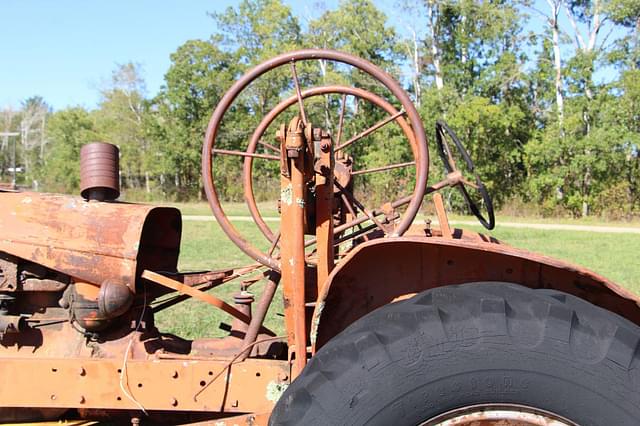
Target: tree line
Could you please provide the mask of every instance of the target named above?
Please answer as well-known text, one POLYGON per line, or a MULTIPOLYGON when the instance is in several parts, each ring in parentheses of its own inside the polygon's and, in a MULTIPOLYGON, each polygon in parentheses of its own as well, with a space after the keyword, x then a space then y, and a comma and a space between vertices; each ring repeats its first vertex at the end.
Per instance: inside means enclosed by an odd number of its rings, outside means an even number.
MULTIPOLYGON (((499 205, 519 205, 536 213, 579 216, 598 215, 625 218, 640 215, 640 3, 636 0, 501 0, 399 1, 390 17, 370 0, 342 0, 334 10, 318 10, 315 18, 297 16, 280 0, 244 0, 238 5, 211 16, 215 30, 208 40, 188 40, 173 53, 160 93, 148 95, 139 64, 119 64, 101 89, 101 101, 96 108, 69 107, 54 112, 40 96, 28 97, 17 110, 3 108, 0 118, 0 132, 18 131, 16 139, 0 138, 0 181, 11 181, 15 140, 19 184, 45 191, 78 192, 80 146, 91 141, 115 142, 121 149, 121 182, 126 199, 185 200, 201 198, 200 160, 203 137, 210 115, 226 90, 250 67, 285 51, 306 47, 338 49, 360 56, 382 67, 402 82, 417 106, 431 140, 432 176, 439 174, 433 141, 435 121, 444 118, 466 144, 480 174, 499 205)), ((265 113, 293 91, 290 76, 278 70, 250 88, 248 94, 232 107, 222 129, 220 147, 241 149, 265 113)), ((368 88, 367 78, 336 66, 320 65, 299 70, 304 86, 336 82, 368 88)), ((239 163, 224 159, 217 174, 226 199, 242 198, 239 163)), ((369 194, 391 191, 389 179, 378 177, 367 182, 369 194)), ((406 156, 395 144, 396 135, 387 134, 388 150, 406 156)), ((326 100, 319 113, 336 112, 339 105, 326 100)), ((363 163, 375 165, 377 158, 362 147, 363 163)), ((354 127, 367 114, 351 108, 354 127)), ((404 176, 400 171, 390 175, 396 182, 404 176)), ((325 124, 335 131, 335 124, 325 117, 325 124)))

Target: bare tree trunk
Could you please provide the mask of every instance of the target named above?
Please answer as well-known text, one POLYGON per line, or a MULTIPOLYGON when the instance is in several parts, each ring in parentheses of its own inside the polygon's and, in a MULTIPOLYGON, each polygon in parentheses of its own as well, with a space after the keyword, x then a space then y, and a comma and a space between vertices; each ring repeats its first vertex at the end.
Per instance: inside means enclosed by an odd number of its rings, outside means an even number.
POLYGON ((407 26, 412 35, 411 46, 407 45, 408 56, 411 57, 412 67, 412 80, 414 91, 414 101, 419 108, 421 99, 420 68, 420 61, 418 39, 417 33, 414 27, 407 26))
POLYGON ((44 161, 44 149, 46 142, 46 135, 45 131, 46 127, 46 113, 45 113, 42 118, 41 125, 41 129, 40 142, 39 159, 40 161, 44 161))
POLYGON ((437 90, 442 90, 444 86, 443 79, 443 75, 441 65, 441 55, 438 38, 439 36, 439 6, 437 0, 429 0, 427 3, 427 8, 428 22, 431 41, 430 49, 435 73, 435 82, 437 90))
MULTIPOLYGON (((574 32, 574 42, 576 50, 580 50, 587 55, 591 55, 597 48, 597 43, 598 35, 604 22, 600 15, 602 11, 602 6, 600 0, 594 0, 593 5, 593 14, 587 18, 588 43, 584 39, 569 5, 565 3, 565 11, 568 19, 574 32)), ((593 99, 594 95, 591 89, 592 72, 593 68, 593 63, 591 62, 589 66, 588 75, 585 84, 585 94, 589 100, 593 99)), ((593 56, 589 59, 593 61, 593 56)))
POLYGON ((561 5, 561 0, 547 0, 548 3, 551 9, 551 15, 547 18, 552 31, 552 40, 554 56, 555 80, 555 89, 557 113, 558 124, 561 136, 564 134, 564 108, 563 87, 562 70, 561 53, 559 43, 559 28, 558 17, 561 5))

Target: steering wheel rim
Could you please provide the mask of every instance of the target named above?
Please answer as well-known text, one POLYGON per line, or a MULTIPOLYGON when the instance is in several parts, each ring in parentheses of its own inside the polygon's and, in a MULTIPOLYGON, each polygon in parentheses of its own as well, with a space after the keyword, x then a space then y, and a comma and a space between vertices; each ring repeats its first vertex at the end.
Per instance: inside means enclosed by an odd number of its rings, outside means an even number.
POLYGON ((436 141, 439 155, 448 174, 458 170, 447 151, 451 154, 450 148, 443 136, 447 136, 452 140, 466 165, 469 171, 474 174, 476 187, 484 202, 487 212, 488 220, 484 217, 479 208, 472 199, 463 181, 456 185, 462 194, 470 210, 479 221, 486 229, 491 230, 495 228, 495 214, 492 200, 484 184, 476 172, 472 159, 460 140, 452 129, 443 120, 436 120, 436 141))
POLYGON ((410 226, 421 205, 427 182, 429 163, 426 135, 418 113, 406 92, 401 87, 389 74, 367 61, 343 52, 319 49, 304 49, 279 55, 255 67, 235 82, 222 98, 215 109, 209 122, 204 140, 202 154, 202 175, 205 192, 214 216, 225 233, 243 252, 260 263, 276 271, 280 271, 280 261, 257 249, 242 236, 231 223, 224 212, 213 179, 213 151, 216 139, 225 114, 239 94, 253 81, 270 70, 283 65, 304 60, 329 60, 350 65, 370 75, 384 86, 398 99, 405 111, 416 136, 418 151, 416 182, 413 195, 403 218, 392 236, 402 235, 410 226))
MULTIPOLYGON (((340 94, 353 96, 367 101, 381 109, 391 116, 399 114, 394 106, 376 94, 363 89, 349 86, 332 85, 314 87, 301 92, 302 99, 331 94, 340 94)), ((253 157, 246 157, 243 166, 243 175, 244 197, 255 223, 266 238, 273 243, 275 236, 272 230, 263 218, 257 206, 253 189, 253 157)), ((251 154, 255 152, 259 143, 269 126, 276 120, 279 115, 298 102, 296 95, 282 101, 269 112, 258 125, 253 133, 246 151, 251 154)), ((418 150, 413 130, 402 116, 398 116, 394 121, 398 124, 409 142, 415 162, 418 155, 418 150)))

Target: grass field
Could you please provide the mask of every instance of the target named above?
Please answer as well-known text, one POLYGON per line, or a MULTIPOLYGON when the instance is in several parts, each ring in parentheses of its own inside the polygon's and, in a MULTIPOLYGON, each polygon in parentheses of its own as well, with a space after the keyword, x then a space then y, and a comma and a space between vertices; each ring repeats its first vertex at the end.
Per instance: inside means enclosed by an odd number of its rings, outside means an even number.
MULTIPOLYGON (((507 214, 499 214, 499 222, 531 223, 552 224, 585 225, 601 226, 626 227, 640 227, 640 219, 636 219, 629 221, 606 221, 596 216, 591 216, 584 218, 560 218, 533 216, 525 214, 521 215, 507 214)), ((173 206, 181 210, 184 215, 200 215, 209 216, 212 214, 209 205, 203 201, 198 203, 168 203, 167 205, 173 206)), ((223 207, 227 215, 232 216, 249 215, 245 203, 225 203, 223 207)), ((258 206, 263 215, 267 217, 277 217, 278 215, 275 202, 260 202, 258 206)), ((472 217, 454 214, 449 214, 450 220, 474 220, 472 217)))
MULTIPOLYGON (((640 234, 611 234, 576 231, 551 231, 500 227, 499 222, 511 219, 498 217, 498 225, 491 235, 512 245, 551 256, 585 266, 640 294, 640 263, 637 258, 640 253, 640 234)), ((245 256, 226 236, 215 222, 187 221, 183 224, 183 234, 179 266, 181 270, 209 270, 251 264, 252 260, 245 256)), ((208 336, 220 336, 226 333, 218 328, 221 321, 229 323, 231 319, 222 312, 197 301, 188 301, 159 313, 157 320, 158 328, 189 338, 208 336)), ((268 243, 251 222, 233 222, 246 239, 262 249, 267 249, 268 243)), ((268 315, 267 326, 279 333, 283 331, 281 297, 277 296, 268 315)), ((207 205, 203 203, 176 205, 186 215, 210 215, 207 205)), ((232 300, 232 295, 237 289, 237 284, 233 283, 211 291, 226 300, 232 300)), ((243 205, 233 204, 226 208, 227 215, 247 215, 243 205)), ((264 204, 264 216, 277 216, 275 206, 264 204)), ((258 297, 261 292, 260 284, 251 289, 258 297)), ((481 226, 467 226, 466 228, 482 232, 481 226)), ((613 226, 617 224, 592 222, 589 224, 613 226)), ((470 218, 455 217, 466 220, 470 218)))

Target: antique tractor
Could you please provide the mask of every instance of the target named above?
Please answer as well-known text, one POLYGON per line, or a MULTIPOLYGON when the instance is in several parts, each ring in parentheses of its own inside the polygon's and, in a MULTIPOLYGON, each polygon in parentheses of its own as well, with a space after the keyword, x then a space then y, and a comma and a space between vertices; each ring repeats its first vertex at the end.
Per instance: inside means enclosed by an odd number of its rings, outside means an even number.
POLYGON ((446 172, 442 180, 428 185, 429 160, 425 130, 414 106, 398 83, 376 66, 345 53, 326 50, 301 50, 280 55, 252 69, 230 88, 213 113, 203 145, 202 179, 215 218, 229 238, 256 263, 243 267, 193 273, 177 271, 182 226, 178 210, 118 202, 118 149, 108 144, 89 144, 82 149, 82 197, 3 190, 0 194, 0 416, 3 421, 72 418, 107 420, 111 422, 306 425, 352 424, 455 425, 636 425, 640 420, 640 310, 637 297, 604 278, 582 268, 505 245, 481 234, 450 228, 440 190, 453 188, 487 229, 495 226, 491 200, 462 143, 443 121, 436 124, 436 146, 446 172), (193 297, 227 313, 234 319, 227 337, 187 340, 156 329, 153 314, 193 297), (292 95, 264 114, 243 150, 225 149, 225 134, 234 128, 222 123, 234 114, 238 99, 255 97, 269 88, 269 78, 289 78, 292 95), (242 164, 245 201, 266 242, 246 240, 223 211, 215 178, 217 169, 231 165, 234 158, 242 164), (412 181, 398 181, 394 197, 371 208, 364 175, 397 173, 404 169, 412 181), (334 69, 358 74, 364 84, 302 87, 318 62, 323 72, 315 82, 334 69), (276 188, 281 227, 273 231, 256 202, 256 178, 264 188, 276 188), (283 297, 283 337, 265 328, 265 317, 275 297, 283 297), (440 227, 414 221, 427 195, 432 202, 440 227), (206 291, 231 281, 240 287, 232 305, 206 291), (344 137, 364 115, 380 119, 344 137), (367 138, 381 131, 396 144, 392 150, 385 139, 366 145, 367 138), (250 287, 261 281, 262 290, 255 308, 250 287), (362 167, 362 155, 389 163, 362 167), (332 122, 328 112, 339 112, 332 122), (276 183, 264 184, 269 175, 276 183))

